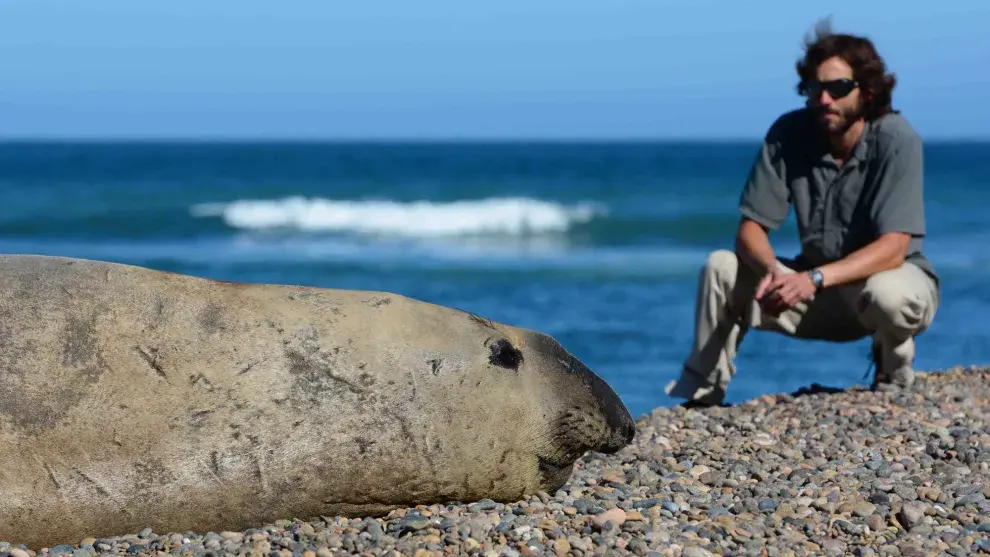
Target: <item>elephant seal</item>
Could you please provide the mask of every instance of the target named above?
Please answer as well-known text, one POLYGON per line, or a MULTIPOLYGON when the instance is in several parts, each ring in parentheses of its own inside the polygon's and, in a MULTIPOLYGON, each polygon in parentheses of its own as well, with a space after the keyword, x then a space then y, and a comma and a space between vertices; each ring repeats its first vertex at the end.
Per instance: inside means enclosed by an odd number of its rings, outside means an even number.
POLYGON ((479 500, 516 501, 538 490, 553 492, 569 478, 573 463, 587 451, 613 453, 632 441, 636 424, 612 388, 547 335, 494 322, 466 312, 388 293, 282 285, 227 282, 110 262, 31 255, 0 256, 0 539, 36 548, 134 532, 149 527, 158 532, 243 530, 282 518, 381 514, 398 507, 479 500))

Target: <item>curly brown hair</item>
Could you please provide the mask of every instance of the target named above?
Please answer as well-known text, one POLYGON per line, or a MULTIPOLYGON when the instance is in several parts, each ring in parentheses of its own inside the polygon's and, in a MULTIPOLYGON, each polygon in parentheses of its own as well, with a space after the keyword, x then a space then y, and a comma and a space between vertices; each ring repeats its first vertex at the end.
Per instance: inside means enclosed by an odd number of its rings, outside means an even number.
POLYGON ((809 34, 804 41, 804 56, 796 62, 796 70, 800 80, 797 86, 798 93, 803 95, 805 82, 814 80, 816 70, 825 60, 837 56, 846 62, 853 69, 853 79, 857 81, 863 94, 864 116, 867 120, 874 120, 886 114, 899 112, 892 108, 892 93, 897 81, 894 73, 888 73, 885 63, 872 41, 865 37, 848 34, 834 33, 831 28, 831 21, 827 19, 817 23, 813 34, 809 34))

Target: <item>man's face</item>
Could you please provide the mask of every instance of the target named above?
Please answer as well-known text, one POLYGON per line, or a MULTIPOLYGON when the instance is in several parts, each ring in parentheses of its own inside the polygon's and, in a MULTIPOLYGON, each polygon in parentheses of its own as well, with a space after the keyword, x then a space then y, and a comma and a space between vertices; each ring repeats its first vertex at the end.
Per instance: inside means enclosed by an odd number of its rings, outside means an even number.
POLYGON ((833 57, 826 60, 817 68, 814 80, 807 84, 808 106, 816 112, 817 120, 824 130, 831 134, 841 134, 862 117, 863 107, 860 88, 853 83, 853 69, 839 57, 833 57))

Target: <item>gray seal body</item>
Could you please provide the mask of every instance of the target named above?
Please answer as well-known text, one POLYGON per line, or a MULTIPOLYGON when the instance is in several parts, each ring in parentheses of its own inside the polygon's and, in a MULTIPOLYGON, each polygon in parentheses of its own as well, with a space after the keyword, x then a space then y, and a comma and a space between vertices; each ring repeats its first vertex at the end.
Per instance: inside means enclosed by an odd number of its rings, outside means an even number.
POLYGON ((636 424, 613 390, 552 338, 538 332, 496 323, 463 311, 382 292, 226 282, 115 263, 45 256, 0 256, 0 539, 35 547, 78 542, 83 538, 120 535, 151 527, 157 532, 244 530, 283 518, 329 515, 375 515, 406 506, 479 500, 516 501, 540 489, 551 493, 568 480, 574 462, 588 451, 613 453, 632 441, 636 424))

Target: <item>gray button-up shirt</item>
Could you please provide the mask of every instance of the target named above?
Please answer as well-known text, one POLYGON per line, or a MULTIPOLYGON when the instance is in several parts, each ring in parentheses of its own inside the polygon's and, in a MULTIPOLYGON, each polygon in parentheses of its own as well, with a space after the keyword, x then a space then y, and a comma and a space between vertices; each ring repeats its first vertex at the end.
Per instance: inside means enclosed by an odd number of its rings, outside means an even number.
POLYGON ((923 197, 923 151, 921 138, 903 116, 893 112, 867 124, 849 160, 840 167, 829 153, 824 140, 816 129, 813 114, 805 108, 783 114, 769 129, 749 175, 740 199, 740 210, 743 215, 771 229, 777 229, 784 222, 790 208, 794 208, 802 249, 798 259, 809 268, 840 259, 865 246, 887 232, 903 232, 911 235, 906 261, 920 267, 938 282, 935 271, 921 251, 926 230, 923 197))

